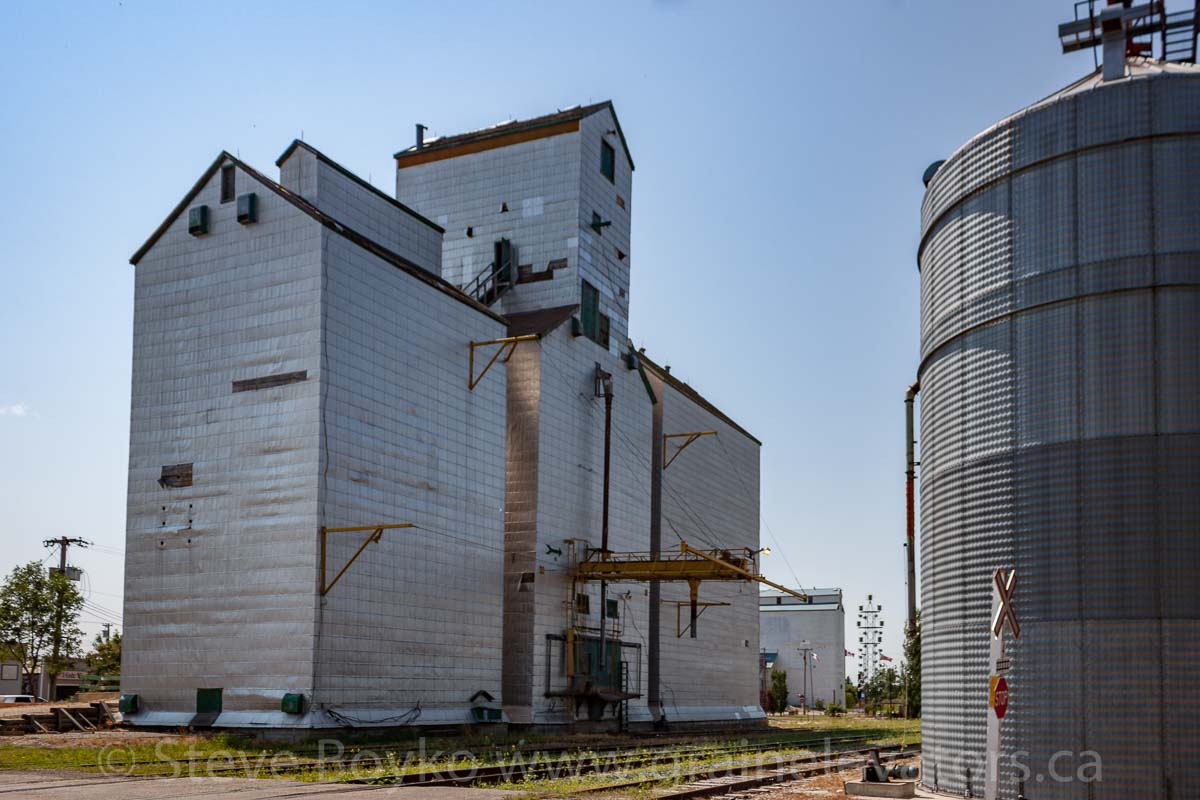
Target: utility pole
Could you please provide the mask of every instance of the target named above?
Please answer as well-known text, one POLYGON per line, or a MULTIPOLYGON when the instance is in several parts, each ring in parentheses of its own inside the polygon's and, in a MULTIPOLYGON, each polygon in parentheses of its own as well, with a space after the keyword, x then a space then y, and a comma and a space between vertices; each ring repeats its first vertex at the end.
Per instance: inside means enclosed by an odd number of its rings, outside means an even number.
POLYGON ((102 623, 102 631, 103 641, 107 643, 110 641, 110 633, 111 623, 102 623))
MULTIPOLYGON (((57 603, 54 632, 51 654, 49 660, 43 659, 42 673, 49 678, 46 691, 46 699, 54 702, 57 685, 57 673, 50 677, 48 668, 51 664, 57 670, 61 654, 63 615, 64 617, 63 598, 59 596, 57 603)), ((56 539, 47 539, 42 543, 49 548, 58 547, 60 551, 60 560, 58 573, 71 580, 79 579, 68 574, 67 559, 68 548, 73 545, 83 548, 89 547, 91 543, 80 538, 73 538, 64 536, 56 539)))
POLYGON ((800 648, 796 648, 802 653, 803 661, 802 683, 804 703, 803 701, 804 714, 807 715, 807 711, 810 703, 809 686, 809 655, 812 651, 811 642, 805 640, 800 648))

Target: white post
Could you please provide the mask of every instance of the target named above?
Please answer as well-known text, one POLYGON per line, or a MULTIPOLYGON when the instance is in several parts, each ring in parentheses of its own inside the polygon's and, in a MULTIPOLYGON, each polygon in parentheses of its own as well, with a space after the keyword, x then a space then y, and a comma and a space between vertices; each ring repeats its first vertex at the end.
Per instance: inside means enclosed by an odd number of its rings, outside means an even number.
POLYGON ((989 677, 986 737, 986 763, 985 800, 998 800, 998 766, 1001 755, 1000 746, 1000 728, 1002 717, 1007 711, 1009 698, 1005 675, 1012 665, 1005 652, 1004 630, 1007 626, 1015 639, 1020 636, 1020 627, 1015 614, 1012 597, 1016 583, 1016 571, 999 569, 993 575, 992 598, 992 610, 988 632, 990 645, 989 660, 989 677))

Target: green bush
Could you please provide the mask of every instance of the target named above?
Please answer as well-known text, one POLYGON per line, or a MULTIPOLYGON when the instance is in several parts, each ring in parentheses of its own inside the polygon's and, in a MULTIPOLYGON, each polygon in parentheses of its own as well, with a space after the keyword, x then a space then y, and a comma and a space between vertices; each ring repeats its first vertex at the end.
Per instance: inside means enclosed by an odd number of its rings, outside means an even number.
POLYGON ((835 717, 843 715, 845 712, 845 708, 839 704, 831 704, 825 708, 826 715, 835 717))
POLYGON ((774 669, 771 674, 768 701, 772 707, 768 711, 772 713, 781 713, 786 711, 788 706, 787 698, 788 694, 787 681, 787 674, 785 670, 774 669))

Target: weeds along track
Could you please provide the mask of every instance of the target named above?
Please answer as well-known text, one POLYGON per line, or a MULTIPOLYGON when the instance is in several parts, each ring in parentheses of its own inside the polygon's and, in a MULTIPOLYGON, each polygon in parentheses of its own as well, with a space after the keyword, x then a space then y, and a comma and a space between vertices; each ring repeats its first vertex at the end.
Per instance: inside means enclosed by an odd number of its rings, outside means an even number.
MULTIPOLYGON (((453 786, 480 786, 538 781, 574 780, 587 776, 620 775, 639 770, 653 770, 652 774, 618 784, 616 788, 634 788, 718 773, 743 774, 748 771, 818 761, 840 753, 865 752, 871 748, 865 746, 871 737, 859 735, 838 738, 814 737, 767 743, 719 743, 696 747, 665 747, 639 751, 588 752, 547 758, 533 752, 531 759, 513 760, 501 764, 353 777, 345 781, 350 783, 386 785, 453 786), (746 763, 745 757, 773 755, 746 763), (692 761, 707 762, 702 768, 688 764, 692 761), (823 754, 813 755, 813 749, 824 750, 823 754), (713 760, 725 762, 714 766, 713 760)), ((582 792, 608 791, 611 787, 585 787, 582 792)), ((894 743, 882 747, 899 748, 894 743)))
MULTIPOLYGON (((529 780, 544 776, 605 773, 694 759, 740 756, 776 751, 824 749, 881 741, 886 734, 860 733, 838 736, 823 736, 810 733, 782 735, 774 731, 764 736, 728 738, 728 730, 718 735, 689 735, 670 740, 663 737, 644 739, 635 737, 607 742, 557 741, 543 744, 489 745, 470 749, 462 743, 448 742, 444 750, 428 747, 400 750, 396 743, 360 743, 338 746, 334 753, 313 749, 290 751, 207 751, 191 756, 110 760, 103 765, 105 773, 156 777, 204 775, 263 777, 319 773, 335 780, 412 785, 468 785, 529 780)), ((96 769, 100 764, 94 760, 76 763, 58 762, 57 768, 96 769)))
MULTIPOLYGON (((766 786, 779 787, 820 775, 865 766, 867 762, 863 757, 872 750, 879 750, 880 761, 884 763, 920 754, 920 745, 905 747, 890 745, 852 748, 816 755, 801 757, 770 765, 728 769, 700 770, 673 781, 674 785, 651 793, 654 800, 688 800, 702 797, 727 796, 732 800, 743 800, 751 797, 766 786)), ((642 793, 662 786, 663 780, 644 779, 577 790, 573 794, 629 793, 638 792, 642 793)))

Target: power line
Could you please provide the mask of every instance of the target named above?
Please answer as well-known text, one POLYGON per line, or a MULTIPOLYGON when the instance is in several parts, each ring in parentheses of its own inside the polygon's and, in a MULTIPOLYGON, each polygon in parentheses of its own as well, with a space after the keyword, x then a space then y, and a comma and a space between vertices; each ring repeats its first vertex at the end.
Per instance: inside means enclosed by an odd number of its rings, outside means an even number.
POLYGON ((123 619, 123 615, 105 608, 96 606, 85 601, 83 607, 83 609, 95 615, 108 618, 115 621, 119 621, 123 619))
POLYGON ((505 552, 503 548, 476 541, 460 536, 455 535, 450 533, 418 524, 414 524, 414 528, 428 532, 458 542, 481 549, 502 553, 505 552))
MULTIPOLYGON (((794 580, 797 588, 801 588, 801 583, 778 539, 774 534, 761 510, 760 504, 759 515, 759 520, 762 526, 766 528, 768 533, 794 580)), ((728 449, 724 444, 719 433, 716 438, 726 456, 726 461, 730 465, 748 497, 752 494, 728 449)))

